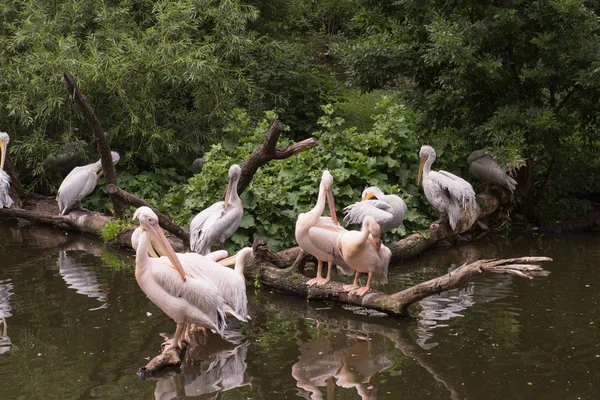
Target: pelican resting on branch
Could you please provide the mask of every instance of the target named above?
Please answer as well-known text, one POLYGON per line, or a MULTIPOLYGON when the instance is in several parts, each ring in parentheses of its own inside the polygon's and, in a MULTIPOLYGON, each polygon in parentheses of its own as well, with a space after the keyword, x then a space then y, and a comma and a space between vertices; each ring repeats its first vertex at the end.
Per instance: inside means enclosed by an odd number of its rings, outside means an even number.
POLYGON ((362 201, 344 208, 344 221, 353 224, 361 224, 366 216, 372 216, 379 225, 382 233, 389 231, 401 225, 407 210, 405 203, 399 196, 391 194, 386 196, 377 186, 372 186, 366 188, 362 193, 362 201), (377 200, 370 200, 375 196, 377 200))
POLYGON ((13 204, 13 199, 9 196, 10 184, 11 181, 9 176, 4 169, 4 167, 7 149, 10 139, 8 134, 5 132, 0 132, 0 208, 10 208, 13 204))
POLYGON ((205 209, 194 217, 190 224, 190 246, 193 251, 199 254, 204 255, 209 253, 212 246, 216 243, 222 244, 236 231, 240 224, 243 216, 243 206, 241 200, 238 195, 237 188, 238 182, 241 176, 241 169, 239 165, 235 164, 229 168, 229 180, 224 201, 220 201, 205 209))
MULTIPOLYGON (((98 179, 102 172, 98 173, 102 166, 101 159, 96 162, 82 166, 75 167, 65 178, 59 187, 56 199, 59 207, 59 213, 61 216, 67 214, 74 205, 79 202, 94 190, 98 179)), ((120 158, 119 154, 113 151, 111 153, 113 165, 117 164, 120 158)))
POLYGON ((438 209, 441 213, 442 219, 448 219, 450 225, 453 231, 455 231, 460 215, 461 206, 464 207, 475 204, 475 193, 471 185, 463 179, 453 174, 443 170, 437 171, 431 171, 431 166, 436 158, 435 150, 430 146, 425 145, 421 147, 420 152, 421 163, 419 168, 417 185, 421 182, 421 177, 425 195, 431 205, 438 209))
POLYGON ((339 244, 340 252, 344 260, 356 273, 353 284, 349 285, 344 285, 343 289, 348 292, 353 292, 358 296, 362 296, 369 291, 371 282, 378 284, 386 284, 388 281, 387 276, 389 263, 392 255, 391 250, 382 244, 380 236, 380 228, 375 219, 370 216, 366 216, 363 221, 362 226, 360 231, 348 231, 339 236, 339 244), (365 287, 360 288, 359 281, 360 273, 368 273, 368 278, 365 287))
POLYGON ((180 348, 183 335, 187 335, 187 326, 192 323, 198 327, 212 329, 221 335, 226 325, 226 319, 224 311, 224 300, 218 289, 212 282, 189 276, 185 271, 179 259, 169 244, 160 227, 156 215, 149 207, 140 207, 135 212, 134 219, 139 219, 141 230, 136 251, 136 263, 135 276, 139 286, 150 300, 176 322, 177 328, 173 339, 166 348, 180 348), (160 252, 165 252, 168 256, 157 258, 149 257, 149 242, 160 252))
POLYGON ((518 184, 514 179, 507 175, 506 171, 497 163, 494 156, 489 152, 487 148, 482 149, 473 151, 469 156, 467 160, 469 167, 469 172, 477 179, 485 182, 499 185, 513 192, 518 184))
POLYGON ((302 213, 298 216, 295 228, 295 236, 298 243, 302 249, 316 258, 318 263, 317 270, 317 276, 306 283, 310 286, 315 285, 321 286, 329 282, 331 278, 331 272, 335 265, 339 266, 344 274, 350 274, 353 272, 342 258, 337 245, 337 241, 340 234, 347 230, 340 226, 336 215, 335 206, 332 189, 333 177, 326 169, 323 173, 319 189, 318 199, 315 207, 306 213, 302 213), (328 271, 326 279, 322 277, 322 267, 324 261, 328 262, 328 271), (323 217, 322 214, 324 210, 326 200, 328 204, 331 217, 323 217))

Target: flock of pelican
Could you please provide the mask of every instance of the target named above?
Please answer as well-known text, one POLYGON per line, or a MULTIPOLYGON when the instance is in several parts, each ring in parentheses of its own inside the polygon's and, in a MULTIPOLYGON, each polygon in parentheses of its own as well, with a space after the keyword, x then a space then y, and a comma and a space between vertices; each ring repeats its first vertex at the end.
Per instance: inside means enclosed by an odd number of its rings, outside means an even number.
MULTIPOLYGON (((180 348, 183 341, 188 341, 191 329, 210 330, 222 336, 229 316, 246 323, 249 319, 244 274, 244 263, 253 250, 245 247, 235 256, 229 257, 225 250, 210 251, 215 244, 222 245, 239 227, 243 214, 243 207, 237 188, 241 173, 240 165, 232 165, 229 171, 229 180, 224 201, 217 202, 194 217, 190 225, 190 241, 191 253, 176 253, 164 235, 155 212, 149 207, 138 207, 133 217, 140 222, 132 237, 132 245, 136 253, 135 277, 143 293, 177 323, 174 338, 164 345, 168 348, 180 348), (235 263, 235 269, 227 268, 235 263)), ((404 202, 398 195, 384 193, 377 187, 367 187, 362 194, 362 200, 344 209, 346 223, 361 225, 360 230, 348 230, 340 225, 336 212, 333 194, 333 176, 325 169, 320 180, 317 202, 313 208, 297 217, 295 235, 299 246, 317 259, 317 275, 306 284, 320 286, 330 283, 333 268, 337 266, 345 275, 355 274, 354 283, 342 286, 342 290, 357 296, 364 296, 370 289, 371 283, 386 284, 391 250, 382 243, 381 234, 402 225, 407 208, 404 202), (359 276, 364 273, 368 275, 365 287, 359 286, 359 276), (325 278, 322 271, 324 262, 328 263, 328 272, 325 278), (323 215, 327 203, 330 216, 323 215)), ((475 204, 475 192, 467 181, 449 172, 430 170, 437 156, 432 146, 422 146, 419 156, 421 160, 418 173, 418 183, 422 183, 425 195, 431 205, 438 209, 453 231, 456 230, 462 208, 475 204)), ((69 173, 60 186, 57 197, 60 215, 65 215, 95 188, 101 166, 101 160, 91 164, 75 168, 69 173)), ((516 182, 506 174, 486 149, 473 151, 469 157, 470 171, 477 178, 515 190, 516 182)), ((9 138, 6 133, 0 131, 0 207, 10 207, 13 201, 8 194, 10 179, 4 168, 5 156, 9 138)), ((113 164, 119 161, 119 153, 112 152, 113 164)))

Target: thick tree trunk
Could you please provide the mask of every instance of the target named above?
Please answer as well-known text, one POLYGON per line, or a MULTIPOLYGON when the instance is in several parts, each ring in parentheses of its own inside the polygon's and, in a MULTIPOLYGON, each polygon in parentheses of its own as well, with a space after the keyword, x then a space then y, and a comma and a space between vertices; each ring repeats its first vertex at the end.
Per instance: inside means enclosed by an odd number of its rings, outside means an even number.
MULTIPOLYGON (((83 94, 79 89, 74 78, 69 72, 65 71, 64 74, 66 89, 82 112, 95 138, 99 153, 100 153, 105 180, 107 187, 111 184, 117 186, 117 180, 107 137, 102 128, 99 120, 83 94)), ((122 218, 124 211, 124 204, 113 194, 109 194, 114 207, 114 213, 117 218, 122 218)))

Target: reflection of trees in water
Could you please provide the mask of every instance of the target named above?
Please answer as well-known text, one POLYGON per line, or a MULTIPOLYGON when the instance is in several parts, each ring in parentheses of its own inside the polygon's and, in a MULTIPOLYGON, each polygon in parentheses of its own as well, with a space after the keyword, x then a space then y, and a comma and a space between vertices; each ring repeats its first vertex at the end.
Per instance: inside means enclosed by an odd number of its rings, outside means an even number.
POLYGON ((107 295, 107 290, 106 286, 98 281, 93 265, 84 263, 65 250, 60 250, 57 263, 58 271, 69 288, 75 289, 78 294, 82 294, 96 299, 104 304, 90 310, 95 310, 107 307, 106 301, 107 295))
POLYGON ((197 338, 185 360, 192 365, 187 365, 181 373, 157 380, 154 396, 156 400, 185 399, 214 399, 222 392, 250 384, 250 379, 246 373, 247 364, 246 359, 249 342, 238 343, 243 339, 239 337, 235 338, 228 337, 229 341, 214 334, 210 334, 201 340, 197 338))

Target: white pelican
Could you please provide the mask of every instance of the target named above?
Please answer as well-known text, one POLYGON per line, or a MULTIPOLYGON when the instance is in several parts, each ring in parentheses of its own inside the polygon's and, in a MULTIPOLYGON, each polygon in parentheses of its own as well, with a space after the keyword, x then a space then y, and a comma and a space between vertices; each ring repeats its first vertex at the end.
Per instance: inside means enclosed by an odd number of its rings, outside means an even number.
MULTIPOLYGON (((70 209, 74 205, 80 201, 94 190, 99 176, 98 172, 102 166, 101 160, 96 161, 98 162, 82 166, 76 167, 65 177, 58 190, 56 199, 58 203, 60 215, 65 215, 70 209)), ((111 154, 114 165, 120 160, 119 154, 113 151, 111 154)))
MULTIPOLYGON (((174 253, 181 263, 186 275, 195 278, 212 283, 219 290, 219 294, 223 299, 224 303, 223 308, 226 314, 234 317, 244 322, 248 321, 246 286, 243 271, 246 257, 252 254, 252 248, 244 248, 236 255, 223 260, 229 254, 224 250, 215 251, 205 256, 194 253, 174 253), (225 267, 235 263, 235 270, 225 267)), ((149 256, 158 257, 156 253, 167 256, 168 252, 162 244, 156 245, 156 252, 150 242, 147 249, 149 256)), ((131 240, 134 248, 138 247, 142 229, 141 225, 135 230, 131 240)), ((154 213, 146 210, 146 214, 156 217, 154 213)))
POLYGON ((497 163, 494 156, 489 152, 487 148, 473 151, 469 156, 467 160, 469 167, 469 172, 476 178, 482 181, 503 186, 512 192, 515 190, 517 183, 514 179, 507 175, 505 170, 497 163))
POLYGON ((372 216, 379 225, 382 233, 389 231, 401 225, 407 210, 405 203, 399 196, 391 194, 386 196, 376 185, 365 189, 362 193, 362 201, 344 208, 345 215, 344 220, 352 224, 361 224, 366 216, 372 216), (374 196, 378 200, 371 200, 374 196))
POLYGON ((370 288, 371 280, 375 283, 384 284, 388 281, 387 276, 389 263, 391 258, 391 250, 381 243, 379 226, 373 217, 368 216, 363 219, 362 227, 360 231, 348 231, 339 237, 339 245, 343 259, 350 267, 356 271, 354 282, 350 285, 344 285, 344 290, 348 292, 354 292, 358 296, 362 296, 368 292, 370 288), (360 288, 359 283, 359 279, 360 273, 368 273, 368 279, 365 287, 360 288))
POLYGON ((0 208, 9 208, 12 206, 13 202, 12 198, 9 196, 10 184, 11 181, 9 176, 4 169, 5 160, 8 144, 10 140, 9 135, 5 132, 0 132, 0 208))
POLYGON ((168 347, 181 347, 181 338, 187 331, 187 324, 194 324, 199 327, 213 329, 221 335, 226 325, 225 313, 223 309, 224 301, 217 287, 209 281, 201 280, 187 275, 161 229, 156 216, 149 207, 141 207, 136 210, 134 217, 139 219, 142 230, 139 236, 139 242, 136 251, 136 265, 135 276, 140 287, 151 301, 160 308, 177 323, 177 328, 173 339, 168 347), (152 240, 155 248, 166 252, 168 257, 153 258, 149 256, 148 244, 152 240))
POLYGON ((190 244, 192 251, 202 255, 208 254, 212 245, 216 243, 222 244, 236 231, 240 224, 243 216, 243 207, 237 191, 237 185, 241 175, 241 168, 236 163, 229 168, 229 180, 224 201, 220 201, 205 209, 194 217, 190 224, 190 244))
POLYGON ((425 145, 421 147, 420 152, 421 163, 420 164, 417 183, 419 184, 422 177, 422 183, 425 195, 429 202, 442 213, 442 218, 447 217, 453 231, 455 230, 460 216, 460 209, 461 205, 465 208, 468 203, 474 206, 475 200, 475 193, 471 185, 463 179, 451 173, 442 170, 438 171, 431 171, 431 166, 436 158, 435 150, 430 146, 425 145))
POLYGON ((309 286, 314 285, 323 285, 329 282, 334 264, 340 266, 345 274, 353 272, 340 256, 337 244, 338 236, 347 231, 339 225, 336 215, 332 189, 333 177, 326 169, 323 173, 319 189, 318 199, 314 208, 305 213, 301 213, 298 217, 295 228, 295 236, 298 243, 302 249, 316 258, 318 262, 317 273, 317 277, 306 282, 309 286), (322 268, 324 260, 328 262, 328 271, 326 279, 322 277, 322 268), (331 217, 322 217, 326 200, 328 203, 331 217))

